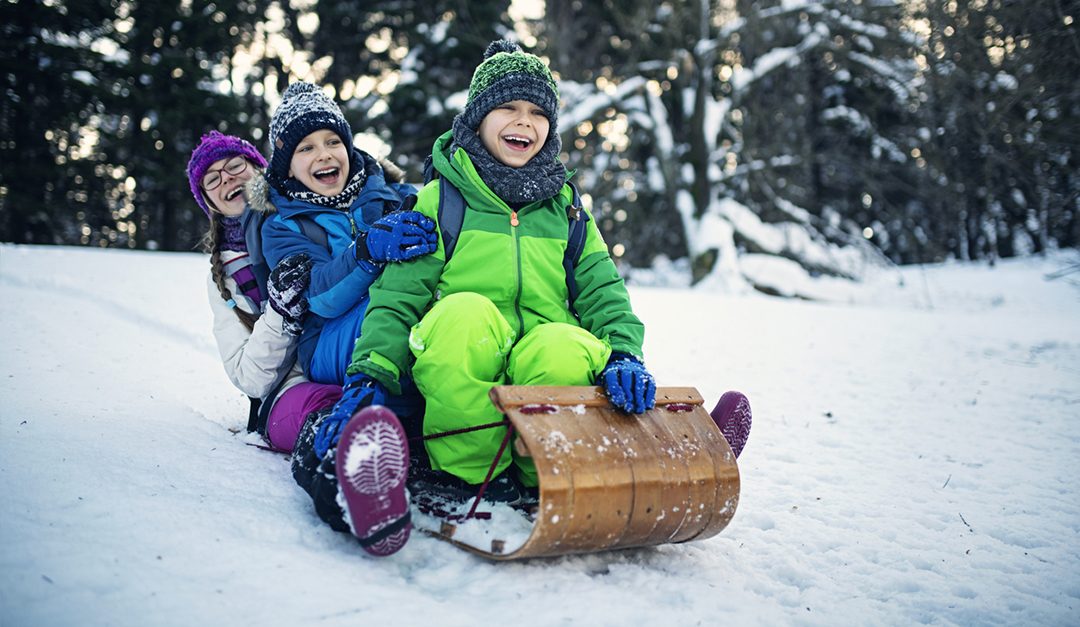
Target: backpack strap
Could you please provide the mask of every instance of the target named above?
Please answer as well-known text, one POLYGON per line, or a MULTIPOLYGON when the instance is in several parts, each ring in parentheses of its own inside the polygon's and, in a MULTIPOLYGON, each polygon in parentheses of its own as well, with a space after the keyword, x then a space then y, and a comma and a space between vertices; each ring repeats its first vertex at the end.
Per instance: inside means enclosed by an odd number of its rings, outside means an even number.
POLYGON ((438 173, 433 164, 433 157, 430 153, 425 159, 422 168, 423 181, 424 185, 438 177, 438 173))
POLYGON ((452 255, 462 228, 465 210, 465 202, 462 194, 458 188, 443 177, 439 183, 439 202, 437 212, 438 222, 444 245, 445 262, 448 262, 452 255))
POLYGON ((427 155, 423 165, 423 179, 425 185, 435 179, 439 178, 439 197, 437 211, 437 220, 444 247, 444 263, 449 261, 455 249, 463 224, 465 209, 464 197, 459 189, 444 177, 440 177, 438 171, 434 168, 432 155, 427 155))
POLYGON ((304 215, 299 215, 292 218, 298 225, 302 234, 314 243, 324 248, 329 252, 331 250, 326 230, 321 226, 311 217, 304 215))
POLYGON ((576 264, 584 248, 587 234, 587 223, 590 219, 588 213, 582 211, 583 205, 579 192, 575 185, 571 181, 572 202, 568 210, 568 237, 563 259, 563 265, 568 291, 568 306, 574 317, 581 320, 574 306, 578 293, 574 272, 576 264))
MULTIPOLYGON (((571 181, 572 201, 567 210, 568 225, 567 246, 564 252, 563 265, 569 297, 568 306, 575 318, 579 318, 574 306, 578 293, 574 270, 585 245, 589 215, 583 211, 583 204, 577 188, 571 181)), ((449 261, 456 246, 462 227, 465 209, 465 201, 459 189, 442 177, 439 188, 438 222, 444 244, 445 260, 449 261)))
POLYGON ((242 254, 223 264, 223 269, 226 275, 233 279, 240 294, 234 296, 245 298, 248 302, 249 310, 259 314, 264 296, 257 278, 253 262, 249 254, 242 254))

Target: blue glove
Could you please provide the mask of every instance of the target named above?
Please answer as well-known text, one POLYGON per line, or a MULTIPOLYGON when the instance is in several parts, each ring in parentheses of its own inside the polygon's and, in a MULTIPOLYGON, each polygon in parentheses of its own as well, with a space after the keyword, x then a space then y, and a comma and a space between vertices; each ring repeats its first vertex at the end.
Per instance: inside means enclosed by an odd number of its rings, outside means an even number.
POLYGON ((367 232, 360 234, 356 240, 356 251, 357 259, 367 258, 377 263, 405 261, 434 252, 437 248, 438 238, 434 223, 431 219, 416 211, 401 211, 386 215, 375 222, 367 232))
POLYGON ((602 385, 612 405, 628 413, 642 413, 654 407, 656 388, 655 381, 640 360, 629 354, 614 351, 610 357, 608 363, 598 377, 597 385, 602 385))
POLYGON ((319 424, 314 439, 314 449, 319 459, 323 458, 328 450, 336 445, 344 428, 350 419, 362 408, 373 405, 385 405, 387 394, 382 385, 367 375, 360 373, 347 376, 342 396, 328 416, 319 424))

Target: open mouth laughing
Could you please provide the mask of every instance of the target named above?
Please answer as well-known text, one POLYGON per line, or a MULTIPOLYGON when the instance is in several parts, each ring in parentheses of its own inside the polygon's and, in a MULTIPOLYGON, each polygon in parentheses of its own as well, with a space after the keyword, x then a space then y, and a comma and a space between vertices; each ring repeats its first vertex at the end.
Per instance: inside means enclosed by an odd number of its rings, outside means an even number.
POLYGON ((333 185, 338 179, 340 172, 340 168, 336 167, 329 167, 317 170, 311 175, 319 182, 328 185, 333 185))
POLYGON ((507 146, 512 150, 523 152, 528 150, 533 145, 534 141, 521 135, 514 134, 502 135, 502 139, 507 146))
POLYGON ((230 202, 239 196, 243 193, 243 184, 240 184, 230 191, 224 195, 224 199, 226 202, 230 202))

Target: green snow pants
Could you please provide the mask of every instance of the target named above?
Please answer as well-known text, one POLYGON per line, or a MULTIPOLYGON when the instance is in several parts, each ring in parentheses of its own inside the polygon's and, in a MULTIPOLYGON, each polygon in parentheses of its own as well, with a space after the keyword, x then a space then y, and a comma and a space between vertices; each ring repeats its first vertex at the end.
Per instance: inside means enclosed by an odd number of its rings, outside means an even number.
MULTIPOLYGON (((442 298, 411 330, 409 343, 416 360, 412 370, 413 380, 427 401, 422 433, 429 435, 500 421, 503 417, 488 398, 489 390, 495 385, 592 385, 611 354, 610 345, 580 327, 563 323, 539 324, 518 339, 514 330, 489 299, 477 293, 461 292, 442 298)), ((498 451, 506 432, 505 426, 480 430, 425 441, 432 468, 448 472, 471 484, 482 482, 498 451)), ((498 474, 515 462, 525 485, 535 486, 537 482, 533 462, 527 458, 517 459, 508 446, 494 471, 498 474)))

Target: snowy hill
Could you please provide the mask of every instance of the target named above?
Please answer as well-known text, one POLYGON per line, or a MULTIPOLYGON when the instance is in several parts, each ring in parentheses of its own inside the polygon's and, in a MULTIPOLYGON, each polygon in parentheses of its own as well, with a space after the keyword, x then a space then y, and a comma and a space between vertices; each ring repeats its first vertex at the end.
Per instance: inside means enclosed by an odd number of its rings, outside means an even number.
POLYGON ((732 524, 720 535, 703 543, 496 565, 416 533, 405 550, 386 560, 369 559, 350 538, 324 528, 289 475, 287 458, 246 445, 246 400, 228 384, 211 338, 202 256, 2 245, 0 253, 0 620, 3 626, 102 625, 474 625, 491 621, 513 625, 913 624, 1075 624, 1080 608, 1080 298, 1080 273, 1049 281, 1043 276, 1079 259, 1075 251, 1041 260, 906 269, 846 291, 843 303, 814 303, 753 296, 727 297, 688 289, 632 288, 635 307, 647 324, 646 356, 661 385, 693 385, 711 400, 730 388, 748 394, 755 410, 754 432, 740 462, 743 495, 732 524))

